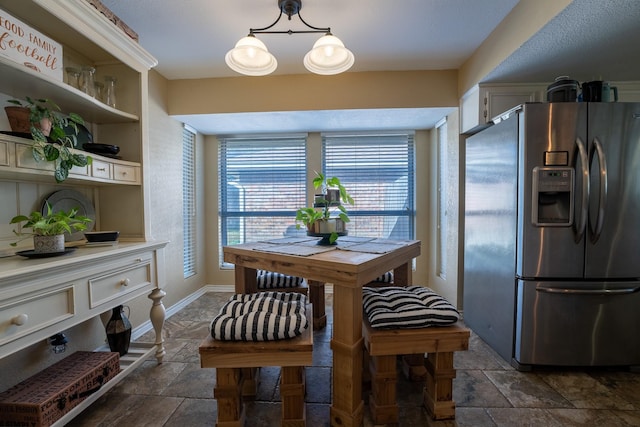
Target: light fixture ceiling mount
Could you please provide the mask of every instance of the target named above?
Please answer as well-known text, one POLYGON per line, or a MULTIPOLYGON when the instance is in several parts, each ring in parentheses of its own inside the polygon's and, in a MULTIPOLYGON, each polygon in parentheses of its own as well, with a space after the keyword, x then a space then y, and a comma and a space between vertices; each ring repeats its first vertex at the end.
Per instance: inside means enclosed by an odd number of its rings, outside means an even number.
POLYGON ((305 55, 303 63, 308 70, 317 74, 328 75, 337 74, 347 70, 354 64, 354 57, 352 52, 345 48, 344 44, 338 38, 331 34, 330 27, 316 27, 309 24, 301 17, 300 12, 302 5, 302 0, 278 0, 278 6, 281 12, 272 24, 262 28, 250 28, 248 35, 237 42, 234 48, 226 53, 225 60, 228 66, 235 71, 245 75, 256 76, 262 76, 272 73, 277 67, 277 60, 267 49, 265 44, 256 38, 254 34, 285 34, 324 33, 325 35, 318 39, 311 50, 305 55), (284 14, 290 19, 296 15, 309 30, 271 30, 280 20, 284 14))

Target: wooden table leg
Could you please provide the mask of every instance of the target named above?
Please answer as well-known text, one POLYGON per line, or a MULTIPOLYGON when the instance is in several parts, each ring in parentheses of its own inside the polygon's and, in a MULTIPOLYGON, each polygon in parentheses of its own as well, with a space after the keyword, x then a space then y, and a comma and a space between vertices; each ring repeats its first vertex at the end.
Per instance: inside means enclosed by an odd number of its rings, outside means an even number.
POLYGON ((398 267, 394 268, 394 285, 399 286, 408 286, 412 284, 412 272, 411 263, 406 263, 398 267))
POLYGON ((362 322, 362 289, 345 287, 334 282, 333 334, 331 345, 333 353, 333 377, 332 404, 330 410, 331 426, 338 427, 361 427, 363 420, 364 403, 362 399, 362 359, 363 355, 362 322))
POLYGON ((235 268, 235 292, 239 294, 246 293, 257 293, 257 284, 256 269, 248 268, 236 265, 235 268))
POLYGON ((313 324, 314 330, 322 329, 326 326, 325 299, 325 283, 320 281, 308 280, 309 290, 309 296, 310 300, 313 305, 313 324))

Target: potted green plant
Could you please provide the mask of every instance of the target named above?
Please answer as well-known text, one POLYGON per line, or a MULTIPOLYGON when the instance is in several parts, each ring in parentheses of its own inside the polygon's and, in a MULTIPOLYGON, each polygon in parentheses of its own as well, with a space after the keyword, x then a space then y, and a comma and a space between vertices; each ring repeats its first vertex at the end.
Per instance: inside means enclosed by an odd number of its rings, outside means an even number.
POLYGON ((13 132, 29 132, 34 140, 32 148, 33 157, 37 161, 47 161, 54 162, 55 168, 54 175, 56 182, 62 182, 67 178, 71 168, 75 166, 83 167, 91 163, 91 157, 80 154, 72 150, 77 144, 78 125, 84 125, 82 117, 75 113, 71 113, 67 116, 61 115, 59 106, 49 99, 33 99, 27 96, 25 102, 13 99, 7 101, 17 107, 5 107, 13 132), (20 113, 24 114, 22 119, 13 117, 13 113, 20 113), (28 122, 26 118, 25 109, 28 113, 28 122))
POLYGON ((316 176, 313 180, 313 185, 316 190, 322 189, 322 193, 315 196, 313 207, 307 207, 301 208, 296 211, 296 228, 299 229, 302 223, 307 229, 308 235, 328 236, 328 244, 334 244, 340 235, 346 235, 346 223, 350 222, 347 210, 343 204, 353 205, 354 201, 345 188, 338 177, 327 178, 321 173, 316 172, 316 176))
POLYGON ((11 243, 11 246, 16 246, 18 242, 32 236, 34 240, 34 253, 45 253, 64 252, 64 233, 85 230, 91 219, 82 215, 78 215, 78 209, 74 208, 67 212, 63 211, 53 212, 49 203, 46 203, 47 211, 44 215, 38 211, 31 212, 30 216, 18 215, 11 219, 10 224, 21 224, 21 231, 12 230, 18 236, 27 236, 16 242, 11 243), (26 233, 22 231, 24 229, 31 229, 32 233, 26 233))

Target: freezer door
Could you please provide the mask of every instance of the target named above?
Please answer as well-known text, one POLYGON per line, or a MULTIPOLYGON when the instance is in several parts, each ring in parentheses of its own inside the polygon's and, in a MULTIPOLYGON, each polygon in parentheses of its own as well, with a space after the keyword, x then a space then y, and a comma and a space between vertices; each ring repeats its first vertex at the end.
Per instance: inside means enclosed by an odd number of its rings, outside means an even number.
POLYGON ((518 178, 518 223, 516 276, 525 279, 551 279, 584 277, 584 250, 585 240, 580 231, 586 221, 586 214, 580 218, 577 210, 588 195, 585 183, 588 154, 586 150, 586 103, 535 103, 524 105, 519 121, 518 178))
POLYGON ((588 236, 586 244, 585 278, 640 278, 640 208, 640 103, 635 103, 588 103, 589 115, 588 140, 590 156, 590 179, 591 194, 588 206, 588 236))
POLYGON ((519 280, 517 284, 516 328, 514 358, 521 365, 595 366, 640 365, 640 341, 637 337, 637 332, 640 328, 640 282, 527 282, 519 280))
POLYGON ((517 161, 517 118, 515 116, 466 139, 465 178, 464 259, 464 280, 463 303, 465 323, 507 360, 512 357, 515 302, 515 284, 514 280, 516 239, 517 161))

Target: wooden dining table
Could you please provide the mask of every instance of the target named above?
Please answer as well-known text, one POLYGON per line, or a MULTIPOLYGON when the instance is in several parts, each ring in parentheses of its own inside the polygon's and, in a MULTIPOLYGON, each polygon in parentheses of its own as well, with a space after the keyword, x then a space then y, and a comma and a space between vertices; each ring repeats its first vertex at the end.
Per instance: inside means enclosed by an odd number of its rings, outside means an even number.
POLYGON ((333 375, 332 400, 330 412, 332 426, 349 427, 358 427, 362 425, 364 404, 362 396, 363 345, 362 336, 362 287, 386 272, 394 270, 394 285, 411 285, 412 260, 420 255, 420 240, 396 240, 361 238, 347 236, 340 237, 337 245, 318 245, 318 238, 292 237, 223 247, 224 261, 235 265, 235 292, 240 293, 257 292, 256 270, 261 269, 278 272, 320 282, 333 284, 333 324, 331 346, 333 357, 333 375))

